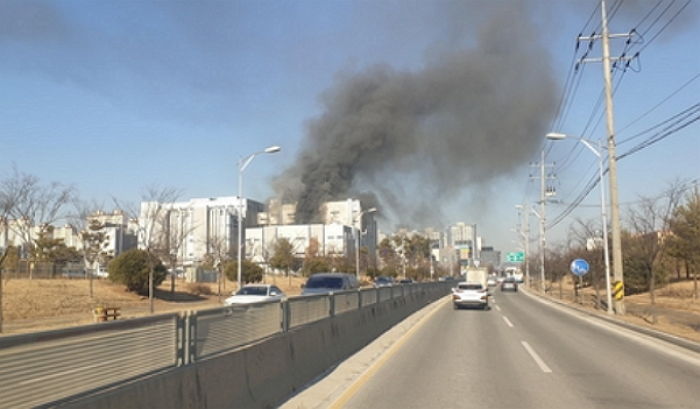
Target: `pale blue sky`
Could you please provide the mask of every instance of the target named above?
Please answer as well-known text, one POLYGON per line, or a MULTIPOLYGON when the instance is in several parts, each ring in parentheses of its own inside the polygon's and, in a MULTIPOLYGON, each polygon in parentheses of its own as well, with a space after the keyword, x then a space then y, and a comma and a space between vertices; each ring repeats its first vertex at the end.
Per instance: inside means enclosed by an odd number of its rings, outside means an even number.
MULTIPOLYGON (((187 198, 236 194, 236 159, 274 143, 282 146, 282 153, 257 158, 246 172, 246 194, 260 201, 273 194, 268 180, 293 163, 299 150, 307 121, 321 114, 320 94, 331 86, 339 73, 359 71, 374 64, 385 64, 397 70, 419 70, 430 55, 442 49, 469 48, 469 26, 477 21, 488 1, 438 1, 144 1, 98 2, 84 0, 31 2, 10 0, 0 3, 0 138, 3 150, 0 173, 9 174, 13 165, 44 180, 75 185, 82 197, 110 203, 113 195, 124 201, 137 201, 141 190, 149 184, 179 187, 187 198)), ((641 73, 627 72, 615 98, 616 125, 619 130, 700 72, 700 47, 699 2, 692 2, 664 32, 641 52, 641 73)), ((700 122, 619 162, 621 201, 634 201, 640 194, 657 195, 675 178, 700 178, 700 122)), ((445 214, 445 222, 477 222, 486 244, 513 251, 514 204, 526 197, 536 201, 533 183, 528 181, 528 165, 523 163, 519 172, 500 179, 490 186, 491 196, 475 201, 468 189, 455 202, 434 204, 445 214)), ((532 18, 551 54, 551 68, 559 87, 563 87, 569 71, 576 36, 595 7, 596 1, 541 1, 528 3, 532 18)), ((581 134, 603 83, 599 64, 588 64, 582 72, 578 92, 559 131, 581 134)), ((621 139, 653 125, 698 102, 700 78, 621 135, 621 139)), ((593 173, 594 156, 585 150, 558 174, 559 200, 570 201, 580 189, 579 180, 593 173)), ((633 28, 658 1, 626 1, 611 21, 611 32, 622 32, 633 28)), ((558 225, 552 232, 553 241, 561 238, 574 215, 595 217, 596 209, 584 208, 558 225)), ((575 142, 563 140, 553 147, 547 161, 563 161, 575 142)), ((686 1, 678 1, 647 35, 652 37, 686 1)), ((603 121, 589 136, 599 138, 604 133, 603 121)), ((583 203, 598 204, 597 189, 583 203)), ((563 207, 552 206, 549 213, 556 216, 563 207)), ((620 154, 636 142, 620 146, 620 154)), ((600 21, 597 13, 589 31, 600 21)), ((601 54, 597 46, 591 56, 601 54)))

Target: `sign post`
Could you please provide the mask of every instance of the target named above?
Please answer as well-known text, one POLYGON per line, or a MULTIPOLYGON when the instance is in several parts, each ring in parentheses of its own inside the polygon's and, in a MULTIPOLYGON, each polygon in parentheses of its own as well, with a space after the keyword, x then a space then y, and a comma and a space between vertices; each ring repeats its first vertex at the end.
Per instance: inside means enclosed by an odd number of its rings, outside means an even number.
MULTIPOLYGON (((590 268, 589 264, 586 260, 582 259, 574 259, 570 265, 570 269, 573 274, 578 277, 579 287, 581 287, 582 281, 582 276, 588 273, 590 268)), ((575 293, 579 303, 580 303, 580 298, 578 289, 575 288, 575 293)))

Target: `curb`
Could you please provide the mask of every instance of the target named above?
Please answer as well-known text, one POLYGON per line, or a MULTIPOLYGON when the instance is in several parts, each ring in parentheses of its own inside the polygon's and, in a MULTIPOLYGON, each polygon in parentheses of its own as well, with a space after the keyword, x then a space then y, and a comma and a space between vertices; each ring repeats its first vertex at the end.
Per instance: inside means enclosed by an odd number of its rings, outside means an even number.
POLYGON ((587 315, 630 330, 670 343, 700 354, 700 343, 660 331, 644 327, 592 312, 588 310, 572 305, 563 302, 559 300, 530 291, 530 289, 523 287, 524 293, 532 297, 537 297, 558 305, 587 315))

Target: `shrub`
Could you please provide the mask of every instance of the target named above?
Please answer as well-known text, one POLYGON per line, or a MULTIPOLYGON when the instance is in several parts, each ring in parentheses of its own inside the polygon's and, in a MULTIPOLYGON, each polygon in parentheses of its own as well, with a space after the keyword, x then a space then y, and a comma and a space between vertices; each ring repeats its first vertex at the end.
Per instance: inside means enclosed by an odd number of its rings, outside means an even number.
MULTIPOLYGON (((242 260, 242 279, 243 283, 258 282, 262 281, 264 271, 259 265, 249 260, 242 260)), ((237 281, 238 270, 237 267, 237 261, 228 261, 224 266, 224 273, 229 280, 233 281, 237 281)))
POLYGON ((128 291, 132 291, 141 294, 147 294, 150 268, 154 265, 154 272, 153 276, 154 284, 154 288, 161 284, 167 276, 167 270, 159 260, 155 256, 151 255, 149 264, 149 255, 145 250, 134 249, 125 252, 112 260, 108 265, 109 279, 114 282, 125 285, 128 291))

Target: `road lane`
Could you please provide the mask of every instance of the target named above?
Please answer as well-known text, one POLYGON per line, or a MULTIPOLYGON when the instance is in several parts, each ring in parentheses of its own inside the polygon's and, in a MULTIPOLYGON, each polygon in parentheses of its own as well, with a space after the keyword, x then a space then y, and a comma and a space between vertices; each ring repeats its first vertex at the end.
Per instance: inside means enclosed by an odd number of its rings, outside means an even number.
POLYGON ((447 302, 388 360, 379 367, 367 382, 344 401, 347 408, 631 408, 697 408, 700 401, 698 383, 700 369, 697 365, 660 353, 654 349, 558 311, 520 293, 508 294, 495 291, 495 299, 501 310, 453 310, 447 302), (513 327, 503 323, 507 319, 513 327))
POLYGON ((700 394, 698 390, 700 370, 697 364, 670 356, 646 345, 641 341, 633 340, 602 328, 586 320, 577 319, 560 310, 541 303, 523 294, 499 294, 500 305, 515 323, 523 323, 517 327, 523 338, 535 345, 542 345, 540 353, 544 360, 548 362, 569 393, 579 396, 581 400, 589 401, 597 407, 636 408, 696 408, 700 406, 700 394))

